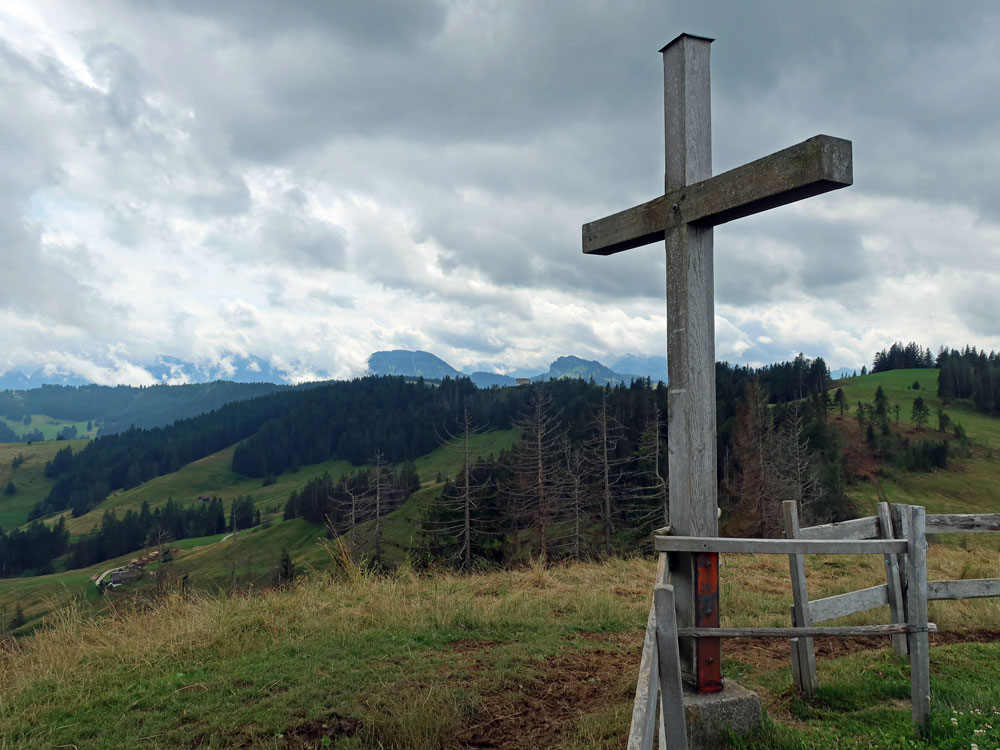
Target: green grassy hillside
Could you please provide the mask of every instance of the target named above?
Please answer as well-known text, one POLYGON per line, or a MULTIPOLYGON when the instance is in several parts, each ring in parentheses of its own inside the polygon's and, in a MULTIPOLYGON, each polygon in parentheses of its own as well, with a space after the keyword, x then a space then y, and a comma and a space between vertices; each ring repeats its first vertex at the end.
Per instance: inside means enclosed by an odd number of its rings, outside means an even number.
POLYGON ((59 432, 65 427, 76 427, 78 439, 87 439, 96 437, 98 427, 91 421, 86 420, 78 421, 55 418, 42 414, 32 414, 30 424, 25 425, 22 420, 11 420, 5 417, 0 417, 0 421, 6 424, 19 436, 23 436, 35 430, 41 431, 46 441, 55 440, 59 432), (88 423, 92 426, 88 431, 87 427, 88 423))
POLYGON ((900 404, 900 422, 912 425, 911 415, 913 400, 920 395, 931 410, 930 427, 937 425, 936 413, 938 408, 943 408, 953 421, 962 424, 971 439, 986 447, 1000 449, 1000 419, 977 412, 969 405, 957 401, 945 407, 937 395, 939 370, 934 369, 910 369, 891 371, 841 380, 833 384, 831 391, 835 391, 837 387, 842 387, 853 412, 859 400, 872 401, 877 388, 881 386, 891 402, 900 404), (911 388, 916 382, 921 386, 917 391, 911 388))
POLYGON ((56 441, 36 442, 29 445, 21 443, 0 443, 0 526, 7 530, 26 523, 28 514, 35 503, 44 500, 51 488, 53 482, 44 476, 44 465, 53 458, 58 450, 70 446, 77 452, 87 443, 84 439, 75 441, 56 441), (14 482, 17 491, 12 495, 3 494, 3 490, 9 482, 14 482), (24 462, 14 469, 12 463, 18 455, 24 456, 24 462))
MULTIPOLYGON (((2 747, 173 748, 394 748, 409 750, 476 747, 602 750, 624 746, 655 567, 651 561, 632 559, 461 576, 445 572, 419 577, 406 567, 382 578, 350 567, 301 579, 287 590, 226 597, 195 594, 167 596, 151 606, 118 605, 113 616, 96 619, 80 604, 61 607, 49 628, 0 653, 0 734, 2 747)), ((787 643, 726 641, 723 672, 759 693, 769 718, 763 729, 729 748, 804 750, 833 747, 923 750, 996 746, 1000 689, 994 677, 1000 644, 990 641, 1000 622, 996 601, 991 609, 957 612, 937 621, 947 632, 931 636, 932 734, 927 740, 911 741, 907 664, 878 642, 818 649, 819 697, 807 703, 791 689, 787 643)), ((722 571, 723 625, 786 621, 789 601, 787 562, 772 556, 741 558, 738 565, 727 556, 722 571)), ((863 584, 880 573, 881 559, 868 566, 840 571, 836 585, 863 584)), ((940 573, 941 554, 955 556, 956 550, 932 551, 932 571, 940 573)), ((828 571, 815 588, 825 594, 835 577, 828 571)))
POLYGON ((843 380, 834 384, 833 388, 842 387, 851 407, 845 420, 852 421, 858 401, 871 401, 880 385, 892 404, 900 404, 901 429, 913 439, 933 438, 938 439, 944 436, 936 432, 938 409, 943 409, 953 423, 962 425, 971 443, 970 456, 949 460, 949 468, 932 472, 912 473, 884 468, 878 482, 863 482, 849 487, 848 492, 857 502, 863 512, 870 512, 883 494, 890 501, 925 505, 929 512, 1000 512, 1000 420, 977 412, 968 405, 957 402, 946 406, 936 397, 938 370, 915 369, 892 371, 843 380), (913 401, 919 395, 931 410, 930 422, 924 431, 915 431, 911 417, 913 401), (915 383, 919 383, 919 389, 912 388, 915 383))
MULTIPOLYGON (((278 476, 275 484, 264 487, 258 479, 245 479, 231 471, 232 447, 185 466, 175 473, 156 478, 126 492, 117 492, 91 512, 73 520, 65 513, 67 527, 72 534, 82 534, 99 524, 105 510, 114 510, 120 517, 128 510, 139 511, 144 500, 153 508, 164 504, 171 497, 183 503, 193 502, 201 494, 221 496, 228 506, 237 496, 251 494, 270 526, 243 532, 236 539, 218 543, 223 535, 196 540, 180 540, 169 545, 183 550, 198 547, 177 556, 177 575, 188 574, 192 586, 213 590, 226 589, 232 584, 234 569, 240 584, 266 584, 284 549, 289 549, 296 566, 322 568, 331 565, 331 555, 319 541, 324 537, 323 529, 298 519, 281 523, 281 513, 290 491, 301 489, 308 481, 327 472, 334 476, 359 469, 341 460, 309 466, 278 476)), ((46 614, 60 598, 79 596, 94 598, 97 592, 90 579, 107 569, 125 563, 139 553, 133 553, 84 569, 22 579, 0 579, 0 616, 5 606, 11 611, 20 603, 31 625, 46 614)), ((447 445, 414 461, 425 487, 383 520, 386 562, 394 565, 403 562, 419 531, 419 517, 428 503, 441 492, 437 477, 453 475, 461 465, 461 454, 447 445)), ((23 521, 29 508, 46 494, 51 483, 43 477, 44 462, 50 459, 57 449, 71 443, 58 441, 17 448, 16 444, 0 444, 0 460, 12 449, 11 460, 19 449, 25 454, 25 463, 15 471, 34 478, 37 490, 23 504, 19 493, 0 506, 9 511, 13 526, 23 521)), ((473 440, 473 450, 480 455, 491 455, 510 447, 519 436, 516 430, 486 432, 473 440)), ((359 526, 357 533, 362 541, 370 535, 371 522, 359 526)), ((150 588, 149 580, 136 588, 150 588)))
MULTIPOLYGON (((130 509, 138 512, 144 501, 155 507, 165 504, 168 498, 184 503, 193 502, 199 495, 220 496, 227 506, 237 497, 250 494, 262 512, 268 508, 282 509, 291 491, 300 489, 310 480, 326 472, 335 477, 362 469, 344 461, 330 461, 303 467, 296 471, 278 475, 274 484, 263 486, 260 479, 248 479, 232 472, 233 445, 223 450, 187 465, 176 472, 153 479, 127 491, 116 492, 88 513, 74 519, 67 517, 66 524, 72 535, 83 533, 98 525, 105 511, 114 509, 120 516, 130 509)), ((443 475, 453 474, 460 466, 461 458, 457 450, 443 445, 431 453, 415 460, 417 471, 424 485, 434 484, 439 473, 443 475)), ((475 438, 472 445, 478 455, 491 455, 511 446, 519 436, 516 430, 490 432, 475 438)), ((57 519, 61 514, 55 514, 51 520, 57 519)))

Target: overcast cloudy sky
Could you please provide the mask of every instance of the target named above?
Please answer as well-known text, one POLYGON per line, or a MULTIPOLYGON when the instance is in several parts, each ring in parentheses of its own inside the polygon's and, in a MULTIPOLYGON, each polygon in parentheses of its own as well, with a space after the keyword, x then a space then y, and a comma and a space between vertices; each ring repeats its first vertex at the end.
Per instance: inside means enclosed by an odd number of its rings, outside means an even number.
POLYGON ((539 368, 563 353, 610 361, 622 353, 663 354, 665 347, 664 256, 660 244, 605 258, 580 254, 580 224, 657 196, 663 189, 662 45, 683 31, 712 37, 714 170, 720 172, 823 132, 854 141, 855 186, 716 229, 717 358, 753 364, 819 354, 833 367, 859 367, 892 341, 1000 347, 1000 3, 907 0, 767 1, 346 0, 305 2, 262 0, 0 0, 0 369, 54 365, 98 382, 152 382, 142 366, 163 354, 206 363, 231 353, 260 355, 296 378, 359 375, 372 351, 395 348, 429 349, 461 369, 539 368))

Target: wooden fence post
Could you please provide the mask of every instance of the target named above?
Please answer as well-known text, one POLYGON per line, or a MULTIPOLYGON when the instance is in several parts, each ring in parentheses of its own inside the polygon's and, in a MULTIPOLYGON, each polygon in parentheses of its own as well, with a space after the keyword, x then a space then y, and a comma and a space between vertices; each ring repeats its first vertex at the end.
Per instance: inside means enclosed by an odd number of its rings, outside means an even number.
MULTIPOLYGON (((910 535, 908 531, 909 521, 907 506, 903 504, 893 503, 889 505, 894 538, 910 540, 910 535)), ((908 583, 907 579, 909 567, 906 554, 897 555, 897 568, 900 578, 901 586, 904 592, 907 588, 908 583)), ((904 612, 907 606, 907 602, 904 595, 904 612)))
POLYGON ((661 731, 661 750, 687 750, 686 726, 673 585, 659 583, 654 590, 654 604, 656 615, 656 632, 659 672, 661 731))
MULTIPOLYGON (((790 644, 793 678, 796 685, 805 696, 812 697, 818 688, 813 638, 799 637, 791 639, 790 644)), ((793 596, 792 615, 792 625, 798 627, 807 627, 812 624, 808 604, 808 591, 806 583, 803 554, 789 554, 789 561, 793 596)), ((783 513, 785 537, 789 539, 798 538, 800 529, 796 501, 783 501, 783 513)))
MULTIPOLYGON (((658 723, 662 728, 662 722, 657 721, 658 716, 657 711, 659 700, 659 676, 658 651, 656 633, 656 608, 654 587, 654 601, 650 605, 639 670, 639 674, 627 747, 630 750, 652 750, 657 731, 658 723)), ((669 573, 667 553, 660 553, 658 557, 656 576, 653 587, 667 582, 669 573)), ((660 731, 661 739, 663 733, 661 727, 660 731)))
MULTIPOLYGON (((906 622, 898 563, 895 555, 887 554, 883 556, 886 573, 887 594, 890 610, 890 622, 895 625, 906 622)), ((894 537, 888 502, 879 502, 878 507, 878 516, 880 524, 880 534, 883 539, 893 539, 894 537)), ((893 635, 892 639, 893 649, 897 655, 906 656, 908 652, 907 647, 906 637, 902 635, 893 635)))
POLYGON ((912 720, 919 735, 927 729, 930 715, 929 654, 929 641, 927 615, 927 580, 926 561, 927 547, 925 509, 920 506, 909 506, 906 513, 908 520, 908 563, 906 597, 907 601, 907 621, 911 629, 908 638, 911 678, 912 720))

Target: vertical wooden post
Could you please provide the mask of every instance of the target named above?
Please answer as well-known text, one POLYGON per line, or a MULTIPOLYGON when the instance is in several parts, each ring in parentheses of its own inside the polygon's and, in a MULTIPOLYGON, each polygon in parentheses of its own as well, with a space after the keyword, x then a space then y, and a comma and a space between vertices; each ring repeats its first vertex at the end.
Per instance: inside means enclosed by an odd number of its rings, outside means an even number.
MULTIPOLYGON (((887 590, 890 612, 890 621, 893 625, 906 622, 901 584, 896 556, 891 554, 885 554, 884 561, 886 574, 887 590)), ((878 514, 880 529, 880 536, 884 539, 893 539, 894 537, 888 502, 879 502, 878 507, 878 514)), ((908 652, 905 635, 893 635, 891 639, 894 652, 901 656, 906 656, 908 652)))
MULTIPOLYGON (((792 654, 793 678, 796 685, 805 696, 812 697, 818 689, 814 644, 812 638, 801 637, 791 639, 790 646, 792 654)), ((803 555, 793 554, 788 556, 791 576, 793 597, 792 614, 792 625, 798 627, 807 627, 812 624, 808 606, 808 596, 803 555)), ((782 505, 785 537, 789 539, 799 538, 800 529, 796 501, 784 501, 782 505)))
MULTIPOLYGON (((684 224, 665 233, 667 279, 668 446, 670 521, 675 533, 691 536, 717 537, 716 391, 715 386, 713 233, 712 227, 684 224)), ((710 39, 683 34, 663 48, 665 120, 665 185, 667 192, 711 177, 710 39)), ((679 555, 673 581, 676 588, 677 614, 679 626, 695 626, 697 617, 695 573, 692 555, 679 555)), ((680 648, 684 673, 701 689, 708 680, 699 677, 697 651, 701 647, 685 637, 680 648)))
MULTIPOLYGON (((652 750, 658 726, 662 726, 662 721, 657 722, 657 710, 659 702, 659 659, 656 635, 656 603, 654 598, 649 611, 645 636, 639 670, 639 675, 634 703, 627 750, 652 750)), ((667 554, 662 552, 658 557, 658 562, 654 586, 667 583, 669 573, 667 554)))
MULTIPOLYGON (((909 526, 908 505, 893 503, 889 505, 892 523, 893 533, 896 539, 910 539, 909 526)), ((901 589, 905 592, 908 587, 908 573, 909 569, 908 556, 904 553, 896 556, 897 562, 897 568, 900 578, 901 589)), ((904 592, 903 600, 905 614, 908 610, 908 602, 904 592)))
POLYGON ((665 748, 672 750, 687 750, 687 739, 681 668, 679 655, 674 590, 672 585, 660 584, 654 588, 654 605, 656 613, 656 632, 661 703, 660 708, 662 720, 661 749, 663 746, 662 739, 666 739, 665 748))
POLYGON ((930 715, 929 654, 929 637, 927 627, 927 583, 926 560, 927 547, 925 509, 920 506, 908 506, 908 569, 906 594, 907 598, 907 621, 913 630, 908 634, 911 680, 912 719, 918 734, 923 733, 928 727, 930 715))

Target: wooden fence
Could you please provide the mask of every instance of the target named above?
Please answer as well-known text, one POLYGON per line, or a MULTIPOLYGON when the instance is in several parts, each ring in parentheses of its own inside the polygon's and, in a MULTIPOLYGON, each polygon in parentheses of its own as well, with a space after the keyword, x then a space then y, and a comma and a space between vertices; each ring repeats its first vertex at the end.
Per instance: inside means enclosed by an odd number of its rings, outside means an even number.
MULTIPOLYGON (((884 556, 886 583, 866 589, 809 601, 803 559, 798 553, 789 556, 793 592, 792 625, 807 628, 821 622, 886 605, 890 607, 890 621, 895 624, 906 622, 910 590, 923 589, 922 598, 926 601, 1000 596, 1000 579, 926 581, 926 570, 921 578, 914 578, 906 561, 906 553, 888 553, 884 556)), ((897 539, 926 534, 991 532, 1000 532, 1000 514, 930 514, 925 516, 923 531, 909 528, 912 506, 878 503, 878 515, 839 523, 799 528, 795 501, 783 503, 785 533, 786 539, 820 540, 846 540, 897 539)), ((795 684, 806 696, 813 696, 818 686, 813 644, 811 638, 802 637, 791 640, 792 673, 795 684)), ((905 657, 908 652, 907 640, 900 636, 893 636, 893 649, 905 657)))
MULTIPOLYGON (((920 727, 926 726, 929 710, 928 632, 936 627, 927 621, 925 512, 921 506, 907 506, 904 512, 908 536, 901 538, 819 538, 753 539, 684 537, 659 534, 655 538, 655 549, 660 553, 653 601, 647 623, 628 744, 629 750, 651 750, 658 734, 660 749, 686 750, 687 742, 677 638, 682 637, 774 637, 796 639, 823 637, 857 637, 877 635, 904 635, 908 641, 911 664, 911 695, 914 721, 920 727), (806 554, 875 554, 905 556, 906 578, 915 584, 907 588, 907 621, 885 625, 826 627, 798 624, 784 628, 703 628, 677 627, 672 586, 668 585, 668 555, 672 552, 787 554, 791 560, 806 554)), ((798 599, 803 610, 808 599, 798 599)), ((800 581, 804 589, 804 570, 800 581)))

